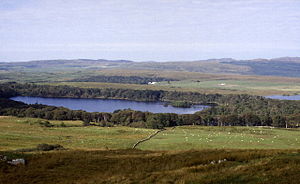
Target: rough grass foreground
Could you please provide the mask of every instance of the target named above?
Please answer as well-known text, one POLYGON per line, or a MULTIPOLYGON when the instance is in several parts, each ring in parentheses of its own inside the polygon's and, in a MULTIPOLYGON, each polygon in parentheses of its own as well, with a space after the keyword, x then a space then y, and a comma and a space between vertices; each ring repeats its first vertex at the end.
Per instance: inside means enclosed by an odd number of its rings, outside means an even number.
MULTIPOLYGON (((187 151, 150 151, 132 150, 127 150, 86 151, 61 151, 20 155, 26 158, 28 164, 20 166, 12 166, 0 161, 0 184, 7 184, 22 183, 63 184, 76 183, 81 184, 104 183, 199 183, 203 184, 208 183, 268 183, 298 183, 300 175, 300 150, 203 150, 197 151, 193 150, 187 151), (220 163, 218 161, 226 159, 220 163)), ((13 157, 17 157, 9 153, 1 153, 13 157)))

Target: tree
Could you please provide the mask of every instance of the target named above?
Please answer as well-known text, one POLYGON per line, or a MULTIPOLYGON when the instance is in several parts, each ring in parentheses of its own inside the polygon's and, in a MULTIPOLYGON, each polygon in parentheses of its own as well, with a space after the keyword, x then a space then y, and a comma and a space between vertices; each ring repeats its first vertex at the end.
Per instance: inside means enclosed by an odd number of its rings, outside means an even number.
POLYGON ((259 117, 256 115, 252 113, 245 113, 247 114, 243 114, 241 117, 242 122, 244 122, 243 124, 247 126, 259 126, 261 125, 261 121, 259 117))
POLYGON ((261 125, 264 126, 271 126, 273 122, 272 118, 268 115, 264 115, 260 117, 261 121, 261 125))
POLYGON ((218 122, 219 126, 234 126, 239 125, 239 118, 237 114, 233 114, 229 115, 221 115, 218 122))
POLYGON ((286 118, 280 115, 278 115, 274 117, 273 120, 273 124, 271 124, 275 127, 286 127, 287 129, 287 123, 286 118))

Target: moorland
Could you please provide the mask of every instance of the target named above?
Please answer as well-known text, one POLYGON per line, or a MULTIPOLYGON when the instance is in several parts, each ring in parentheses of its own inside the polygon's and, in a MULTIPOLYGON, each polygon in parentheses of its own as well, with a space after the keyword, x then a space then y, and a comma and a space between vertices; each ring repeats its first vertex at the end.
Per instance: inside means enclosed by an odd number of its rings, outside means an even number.
POLYGON ((0 160, 0 183, 209 183, 297 183, 299 178, 300 154, 300 101, 270 99, 265 97, 271 95, 300 95, 300 58, 284 58, 246 60, 236 60, 228 58, 199 61, 151 62, 136 62, 124 60, 91 60, 87 59, 69 60, 56 60, 0 63, 0 155, 6 155, 8 159, 25 158, 27 164, 16 166, 10 165, 0 160), (205 104, 211 107, 194 114, 157 113, 144 112, 128 109, 111 112, 89 112, 38 104, 27 104, 10 100, 15 96, 118 99, 141 101, 161 101, 180 106, 190 104, 205 104), (60 145, 63 149, 54 150, 39 149, 39 145, 60 145), (133 146, 140 141, 139 145, 133 146))

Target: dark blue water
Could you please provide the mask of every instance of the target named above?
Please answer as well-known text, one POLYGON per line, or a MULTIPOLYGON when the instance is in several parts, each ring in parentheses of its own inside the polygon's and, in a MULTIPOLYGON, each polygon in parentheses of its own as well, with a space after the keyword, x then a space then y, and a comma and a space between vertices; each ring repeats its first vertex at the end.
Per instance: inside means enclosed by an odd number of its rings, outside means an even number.
POLYGON ((27 104, 41 104, 55 106, 60 106, 68 108, 74 110, 84 110, 88 112, 112 112, 116 110, 123 109, 127 109, 129 108, 133 110, 143 111, 146 112, 146 111, 156 113, 167 113, 188 114, 192 114, 203 109, 209 107, 207 106, 199 105, 195 105, 190 108, 180 108, 169 106, 165 107, 163 102, 142 102, 123 100, 99 99, 90 99, 68 98, 53 98, 31 97, 25 97, 20 96, 11 98, 13 100, 23 102, 27 104))
POLYGON ((279 95, 273 95, 271 96, 267 96, 265 97, 273 99, 288 100, 300 100, 300 95, 287 96, 279 95))

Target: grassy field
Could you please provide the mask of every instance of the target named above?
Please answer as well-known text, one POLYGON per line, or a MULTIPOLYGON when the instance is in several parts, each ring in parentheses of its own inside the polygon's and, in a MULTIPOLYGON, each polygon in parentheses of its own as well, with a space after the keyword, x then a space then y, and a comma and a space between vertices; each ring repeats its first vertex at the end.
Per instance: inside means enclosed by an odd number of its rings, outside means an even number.
POLYGON ((174 72, 174 71, 162 73, 161 71, 154 72, 154 71, 143 71, 144 73, 140 71, 116 70, 104 70, 102 71, 94 72, 93 75, 102 74, 100 75, 117 76, 134 76, 157 77, 173 78, 180 81, 160 82, 154 85, 127 84, 117 83, 89 82, 69 82, 61 80, 61 82, 41 83, 39 84, 62 85, 67 85, 86 88, 118 88, 127 89, 146 90, 144 89, 153 90, 180 91, 189 91, 207 93, 236 94, 240 94, 242 93, 260 95, 294 95, 300 93, 300 78, 260 76, 227 75, 205 74, 190 72, 174 72))
POLYGON ((190 89, 205 89, 219 91, 225 91, 234 93, 236 92, 241 93, 256 94, 263 95, 286 94, 292 95, 300 93, 300 82, 284 82, 266 81, 244 80, 210 80, 206 81, 188 80, 183 80, 181 81, 161 82, 156 84, 163 87, 167 86, 170 87, 190 89))
POLYGON ((232 183, 267 184, 271 183, 288 184, 297 184, 300 176, 300 129, 278 129, 254 127, 215 127, 187 126, 171 128, 161 132, 148 141, 142 143, 135 149, 130 149, 134 143, 154 133, 153 129, 140 129, 125 127, 97 127, 93 126, 83 127, 81 121, 64 121, 65 127, 61 127, 62 121, 49 121, 54 127, 43 127, 38 122, 43 120, 28 118, 21 118, 2 116, 0 120, 0 155, 6 155, 9 159, 18 158, 25 158, 27 165, 13 166, 0 160, 0 184, 17 184, 21 183, 50 184, 54 183, 63 184, 128 183, 175 183, 179 184, 186 183, 217 184, 232 183), (12 151, 23 148, 33 148, 42 143, 63 145, 67 150, 52 151, 44 152, 39 151, 23 153, 12 151))
POLYGON ((213 94, 217 93, 224 94, 247 94, 267 96, 268 95, 295 95, 300 94, 300 83, 283 83, 261 82, 249 81, 221 80, 198 82, 189 80, 187 81, 173 81, 169 83, 165 82, 161 82, 153 85, 125 84, 113 83, 87 82, 70 82, 48 83, 41 83, 39 84, 58 85, 67 85, 76 87, 89 88, 108 88, 144 90, 157 90, 174 91, 193 92, 197 92, 209 94, 213 94), (226 85, 221 85, 223 83, 226 85))
MULTIPOLYGON (((59 144, 67 148, 74 149, 83 149, 87 150, 98 149, 122 149, 131 148, 137 141, 147 137, 157 130, 125 127, 99 127, 91 126, 85 127, 81 126, 82 122, 76 121, 63 121, 67 127, 43 127, 35 123, 37 119, 30 118, 0 117, 0 150, 12 150, 24 148, 32 148, 41 143, 54 144, 59 144)), ((280 129, 253 127, 215 127, 193 126, 181 126, 183 127, 170 128, 160 133, 151 139, 139 145, 137 148, 145 150, 178 150, 201 149, 292 149, 300 149, 300 130, 296 129, 280 129)), ((61 121, 50 121, 51 124, 61 125, 61 121)))
POLYGON ((150 140, 138 146, 139 149, 162 150, 171 150, 206 149, 249 149, 300 149, 300 130, 294 129, 260 128, 262 127, 214 127, 192 126, 183 126, 181 127, 177 127, 173 129, 168 129, 160 133, 154 137, 150 140))
POLYGON ((272 76, 258 76, 230 74, 212 74, 195 72, 177 71, 146 70, 144 69, 140 70, 134 69, 108 69, 96 70, 76 69, 78 70, 56 71, 52 71, 42 72, 38 71, 32 72, 27 71, 17 72, 0 71, 0 82, 16 81, 17 82, 33 82, 41 84, 60 85, 69 85, 78 87, 105 88, 119 88, 143 90, 146 89, 154 90, 181 91, 189 91, 205 93, 237 94, 244 93, 259 95, 292 95, 300 93, 300 78, 296 78, 272 76), (87 78, 93 76, 99 76, 97 75, 114 76, 130 76, 153 77, 171 78, 180 81, 163 82, 153 85, 126 84, 120 83, 81 82, 67 82, 71 80, 87 78))
MULTIPOLYGON (((82 122, 75 121, 64 121, 64 124, 68 127, 43 127, 35 123, 38 119, 28 118, 0 117, 0 150, 11 150, 36 147, 37 144, 45 143, 50 144, 59 144, 67 148, 74 149, 118 149, 131 148, 134 143, 156 131, 149 129, 141 129, 125 127, 118 127, 114 128, 106 127, 96 127, 92 126, 86 127, 81 126, 82 122)), ((61 121, 49 121, 53 124, 61 125, 61 121)))
MULTIPOLYGON (((94 75, 118 76, 135 76, 152 77, 156 77, 171 78, 179 80, 189 80, 189 79, 206 81, 219 80, 231 80, 260 81, 279 82, 300 83, 300 78, 285 77, 279 76, 271 76, 249 75, 228 74, 224 74, 218 73, 219 74, 206 73, 192 72, 180 71, 174 71, 170 70, 166 71, 154 70, 145 70, 125 69, 107 69, 103 70, 99 70, 91 72, 88 73, 94 75)), ((80 73, 76 73, 76 75, 80 75, 80 73)), ((84 72, 81 74, 85 74, 84 72)))

